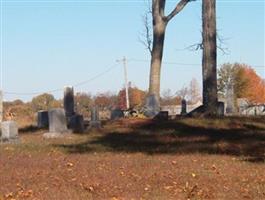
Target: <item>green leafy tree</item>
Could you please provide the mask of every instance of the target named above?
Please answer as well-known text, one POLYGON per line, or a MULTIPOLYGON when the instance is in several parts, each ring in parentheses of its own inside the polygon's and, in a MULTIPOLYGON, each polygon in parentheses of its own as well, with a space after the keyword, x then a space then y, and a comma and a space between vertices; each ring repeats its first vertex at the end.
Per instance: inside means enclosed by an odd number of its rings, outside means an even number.
POLYGON ((60 103, 57 101, 56 100, 53 95, 45 93, 43 94, 42 94, 33 98, 31 103, 32 105, 33 110, 36 111, 42 110, 46 110, 56 107, 60 107, 60 103))

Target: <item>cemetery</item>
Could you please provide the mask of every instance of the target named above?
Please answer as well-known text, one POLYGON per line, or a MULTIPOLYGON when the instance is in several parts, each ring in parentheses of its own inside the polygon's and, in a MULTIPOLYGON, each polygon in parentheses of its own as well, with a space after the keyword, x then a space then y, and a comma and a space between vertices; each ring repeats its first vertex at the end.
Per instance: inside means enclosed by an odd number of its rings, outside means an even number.
POLYGON ((63 108, 52 108, 46 111, 42 109, 36 113, 35 124, 37 128, 21 128, 13 121, 5 121, 1 123, 0 161, 2 165, 0 185, 6 184, 0 191, 0 198, 8 199, 126 199, 131 196, 138 199, 142 198, 151 199, 171 199, 200 198, 204 199, 229 198, 252 198, 262 199, 264 195, 264 163, 265 119, 261 117, 250 118, 233 116, 222 118, 192 118, 188 117, 187 102, 182 99, 180 111, 174 118, 170 117, 168 111, 161 111, 153 118, 126 117, 122 110, 114 109, 111 113, 108 120, 102 120, 97 106, 92 106, 90 112, 90 119, 86 118, 75 110, 74 89, 67 86, 64 90, 63 108), (16 173, 17 178, 10 180, 12 173, 16 173), (249 170, 255 170, 255 174, 249 175, 249 170), (11 165, 16 165, 15 169, 10 170, 11 165), (8 164, 3 164, 9 159, 8 164), (214 181, 214 185, 208 184, 214 181), (237 174, 240 169, 241 175, 237 174))
POLYGON ((1 1, 0 6, 0 152, 0 200, 157 200, 222 200, 265 199, 265 81, 264 76, 265 66, 259 63, 264 62, 264 32, 261 28, 260 17, 264 15, 264 3, 257 1, 253 2, 204 0, 185 0, 169 1, 163 0, 139 1, 1 1), (141 51, 133 38, 139 34, 139 18, 141 12, 143 29, 137 41, 145 47, 141 51), (224 46, 226 39, 221 36, 223 27, 227 35, 232 34, 230 45, 231 52, 224 46), (119 55, 127 53, 136 56, 117 59, 119 55), (102 68, 111 57, 114 61, 111 66, 102 68), (251 11, 247 5, 254 6, 251 11))

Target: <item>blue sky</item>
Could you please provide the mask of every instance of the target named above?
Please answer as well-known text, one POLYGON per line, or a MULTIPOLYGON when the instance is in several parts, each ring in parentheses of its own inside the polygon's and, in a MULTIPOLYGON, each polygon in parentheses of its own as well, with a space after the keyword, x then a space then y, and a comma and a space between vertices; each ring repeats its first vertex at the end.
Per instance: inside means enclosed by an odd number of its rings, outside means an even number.
MULTIPOLYGON (((62 89, 66 85, 73 85, 92 78, 107 70, 114 65, 118 65, 108 72, 86 83, 75 88, 75 91, 88 92, 94 94, 106 91, 117 92, 124 84, 122 65, 115 61, 125 56, 129 59, 128 66, 128 76, 130 81, 140 88, 147 90, 149 78, 149 53, 139 41, 140 34, 143 30, 142 16, 147 8, 147 0, 113 1, 88 1, 60 1, 36 0, 25 1, 2 0, 2 31, 3 75, 2 79, 4 91, 20 93, 40 93, 56 89, 62 89)), ((265 77, 264 44, 264 0, 230 0, 218 0, 217 4, 218 28, 220 36, 225 39, 225 47, 229 49, 230 54, 224 55, 219 51, 218 64, 226 62, 243 62, 253 66, 259 75, 265 77)), ((171 64, 165 63, 162 68, 161 87, 162 91, 169 88, 174 92, 184 86, 194 77, 201 83, 201 51, 180 50, 190 45, 200 42, 201 38, 201 1, 191 3, 178 15, 168 25, 165 44, 164 61, 180 64, 171 64)), ((5 94, 5 100, 19 99, 29 100, 35 95, 5 94)), ((168 13, 178 1, 168 0, 167 7, 168 13)), ((58 98, 62 97, 62 90, 52 93, 58 98)))

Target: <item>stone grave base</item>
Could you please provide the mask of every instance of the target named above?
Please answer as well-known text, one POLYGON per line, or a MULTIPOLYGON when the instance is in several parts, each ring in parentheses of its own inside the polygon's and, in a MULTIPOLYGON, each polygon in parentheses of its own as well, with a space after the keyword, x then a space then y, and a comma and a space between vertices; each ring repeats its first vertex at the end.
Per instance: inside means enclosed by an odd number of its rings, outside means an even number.
POLYGON ((157 115, 159 114, 160 110, 160 106, 158 98, 154 95, 149 95, 146 99, 144 114, 146 117, 153 118, 157 115))
POLYGON ((19 137, 7 139, 8 138, 1 138, 0 136, 0 144, 19 144, 20 142, 20 141, 19 137))
POLYGON ((63 138, 70 135, 72 132, 70 131, 68 131, 64 133, 60 133, 48 132, 43 134, 43 137, 46 139, 61 138, 63 138))
MULTIPOLYGON (((186 116, 191 117, 202 117, 209 116, 207 115, 209 114, 205 113, 205 109, 203 105, 200 106, 196 108, 186 115, 186 116)), ((224 103, 222 102, 217 102, 217 111, 216 116, 219 117, 223 117, 224 115, 224 103)))
POLYGON ((168 111, 161 111, 153 118, 156 120, 161 121, 165 121, 169 119, 168 111))
POLYGON ((95 128, 99 128, 98 129, 102 127, 101 125, 101 121, 90 121, 89 125, 89 129, 95 128))

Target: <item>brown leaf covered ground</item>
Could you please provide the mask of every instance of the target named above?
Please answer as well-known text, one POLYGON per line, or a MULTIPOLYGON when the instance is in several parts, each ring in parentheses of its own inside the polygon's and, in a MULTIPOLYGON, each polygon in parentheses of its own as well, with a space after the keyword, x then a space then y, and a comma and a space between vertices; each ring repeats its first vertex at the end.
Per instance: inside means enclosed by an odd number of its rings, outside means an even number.
POLYGON ((20 130, 20 144, 0 144, 0 199, 25 199, 62 200, 71 199, 75 200, 84 199, 219 199, 265 199, 265 118, 226 118, 224 119, 179 119, 167 122, 158 122, 147 120, 125 120, 106 123, 101 130, 94 130, 82 135, 69 135, 62 139, 43 139, 42 134, 47 130, 38 130, 31 127, 20 130))

